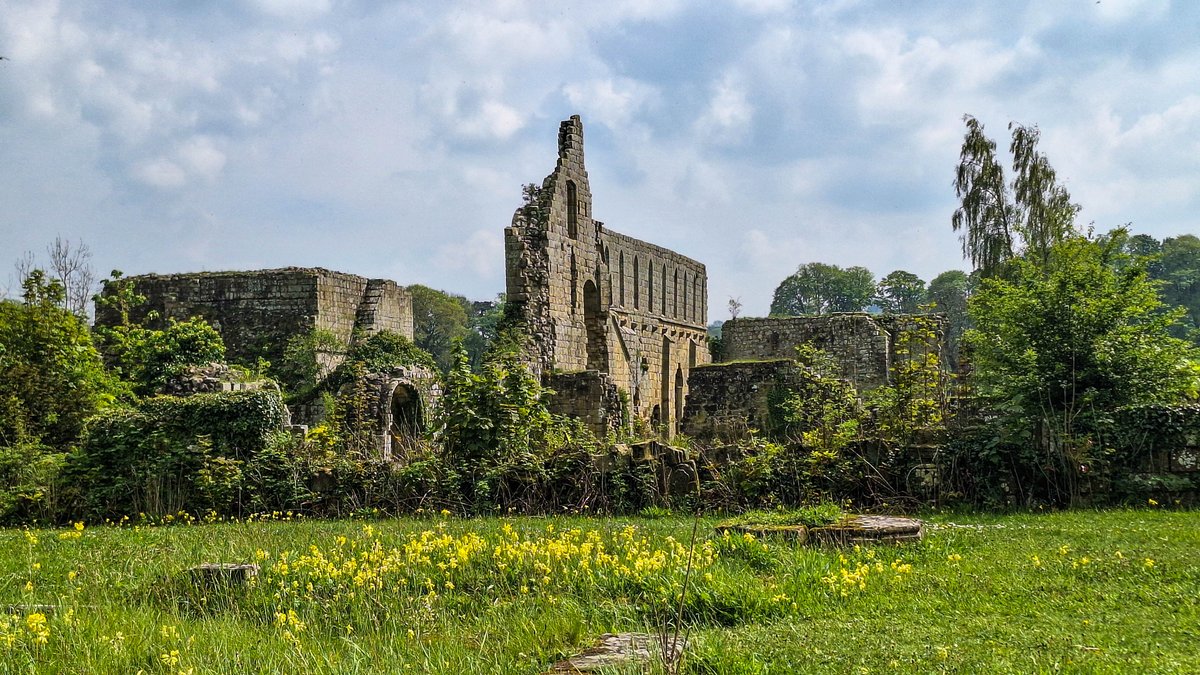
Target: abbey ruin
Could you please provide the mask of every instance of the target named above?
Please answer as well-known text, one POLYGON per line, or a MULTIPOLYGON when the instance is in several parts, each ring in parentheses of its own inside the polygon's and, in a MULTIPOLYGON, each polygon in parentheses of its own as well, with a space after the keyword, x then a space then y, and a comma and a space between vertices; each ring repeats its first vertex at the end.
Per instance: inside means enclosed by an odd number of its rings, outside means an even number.
MULTIPOLYGON (((753 364, 711 365, 707 323, 707 271, 702 262, 610 229, 594 217, 593 199, 585 163, 583 124, 577 115, 560 123, 556 166, 539 186, 526 186, 525 204, 518 208, 505 232, 506 302, 528 336, 525 360, 533 372, 556 393, 550 405, 557 412, 579 418, 601 436, 640 420, 666 439, 682 431, 693 436, 730 439, 765 420, 766 391, 799 376, 791 360, 797 345, 809 343, 827 351, 840 366, 842 376, 864 389, 885 384, 895 358, 895 337, 906 327, 904 317, 875 317, 862 313, 788 318, 738 319, 725 324, 726 359, 753 364)), ((288 268, 273 270, 130 276, 132 287, 148 301, 129 318, 138 321, 154 316, 158 322, 202 316, 221 333, 234 360, 277 359, 288 340, 324 328, 346 347, 357 336, 388 330, 413 338, 412 294, 395 282, 312 268, 288 268)), ((399 436, 421 429, 412 416, 432 408, 430 375, 408 371, 395 374, 372 374, 372 386, 378 389, 379 445, 386 455, 399 436)), ((322 412, 302 404, 293 407, 293 417, 303 422, 317 422, 322 412)), ((323 353, 327 372, 335 368, 343 352, 323 353)), ((101 310, 96 321, 111 324, 118 318, 101 310)))

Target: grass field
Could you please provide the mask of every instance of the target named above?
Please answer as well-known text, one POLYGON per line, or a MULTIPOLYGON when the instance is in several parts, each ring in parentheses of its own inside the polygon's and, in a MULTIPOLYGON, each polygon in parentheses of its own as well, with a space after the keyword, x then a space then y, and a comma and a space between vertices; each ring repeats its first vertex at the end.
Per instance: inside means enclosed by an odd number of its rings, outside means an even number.
MULTIPOLYGON (((437 515, 428 518, 370 521, 292 521, 0 530, 0 672, 178 673, 333 672, 537 673, 607 631, 652 630, 677 608, 688 559, 691 518, 495 518, 464 520, 437 515), (203 562, 256 562, 262 569, 253 585, 232 588, 195 586, 184 571, 203 562)), ((714 534, 709 520, 702 521, 683 615, 693 637, 685 673, 890 672, 1200 672, 1200 513, 1150 509, 1007 515, 930 514, 930 533, 923 543, 897 547, 827 550, 714 534)))

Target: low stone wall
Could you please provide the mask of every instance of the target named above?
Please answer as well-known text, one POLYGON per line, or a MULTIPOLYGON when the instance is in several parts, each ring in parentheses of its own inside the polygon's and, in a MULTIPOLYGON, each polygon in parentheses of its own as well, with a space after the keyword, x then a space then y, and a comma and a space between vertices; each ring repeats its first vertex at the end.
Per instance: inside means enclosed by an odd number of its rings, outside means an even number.
POLYGON ((682 422, 682 432, 691 437, 717 443, 734 443, 743 438, 752 429, 768 432, 772 430, 770 407, 772 394, 797 387, 807 376, 807 371, 792 360, 776 360, 703 365, 692 369, 689 380, 690 390, 682 422))
POLYGON ((594 370, 549 374, 544 377, 544 384, 556 393, 549 400, 548 409, 553 413, 579 419, 600 438, 619 430, 623 422, 623 406, 616 386, 608 375, 594 370))
POLYGON ((725 322, 722 329, 726 361, 749 360, 794 359, 796 347, 809 344, 828 353, 840 367, 840 375, 861 390, 874 388, 888 383, 890 368, 897 358, 896 339, 901 332, 916 328, 918 320, 928 319, 933 322, 936 338, 927 348, 944 354, 945 318, 940 316, 872 315, 865 313, 842 313, 826 315, 795 317, 736 319, 725 322))

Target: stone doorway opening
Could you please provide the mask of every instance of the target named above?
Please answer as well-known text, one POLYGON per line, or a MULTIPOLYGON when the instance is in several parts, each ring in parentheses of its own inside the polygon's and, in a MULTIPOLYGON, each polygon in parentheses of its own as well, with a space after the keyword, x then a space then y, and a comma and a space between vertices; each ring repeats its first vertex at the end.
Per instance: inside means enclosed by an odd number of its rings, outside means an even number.
POLYGON ((587 369, 608 372, 607 343, 600 293, 597 284, 590 279, 583 285, 583 296, 584 314, 587 343, 587 369))

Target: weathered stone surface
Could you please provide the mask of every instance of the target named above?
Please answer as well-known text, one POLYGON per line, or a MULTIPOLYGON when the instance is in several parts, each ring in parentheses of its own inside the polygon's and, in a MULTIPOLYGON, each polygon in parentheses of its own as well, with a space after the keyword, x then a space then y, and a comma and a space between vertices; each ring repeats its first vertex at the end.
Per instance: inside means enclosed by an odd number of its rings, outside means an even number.
POLYGON ((776 360, 703 365, 691 370, 689 380, 690 393, 681 426, 683 433, 689 436, 717 442, 735 442, 753 429, 768 433, 774 428, 769 409, 773 393, 792 390, 810 374, 792 360, 776 360))
POLYGON ((549 399, 548 406, 551 412, 579 419, 601 437, 619 430, 623 422, 623 406, 616 386, 607 374, 593 370, 572 373, 551 373, 544 377, 544 384, 555 393, 549 399))
POLYGON ((832 525, 811 529, 809 533, 813 541, 822 544, 843 546, 848 545, 878 543, 901 543, 919 541, 924 537, 924 524, 919 520, 905 517, 874 515, 859 515, 848 517, 832 525))
MULTIPOLYGON (((160 327, 170 319, 185 320, 195 316, 204 318, 221 334, 231 360, 249 362, 261 356, 276 363, 290 337, 307 334, 316 329, 328 329, 347 345, 355 329, 367 334, 386 329, 413 337, 413 317, 410 292, 390 280, 373 279, 316 268, 291 268, 237 272, 206 272, 162 275, 152 274, 129 277, 135 292, 148 298, 145 304, 131 309, 130 320, 160 327), (147 321, 151 312, 158 314, 155 321, 147 321)), ((113 325, 120 319, 114 312, 98 306, 96 321, 102 325, 113 325)))
POLYGON ((244 391, 275 387, 274 383, 264 380, 249 380, 239 371, 232 369, 229 365, 220 363, 210 363, 205 365, 189 367, 168 380, 161 389, 160 393, 176 396, 189 396, 195 394, 228 391, 244 391))
MULTIPOLYGON (((615 386, 628 395, 631 416, 649 421, 669 435, 675 433, 683 411, 689 369, 709 360, 706 331, 707 279, 703 264, 658 246, 613 232, 593 218, 592 197, 584 163, 583 128, 578 115, 560 124, 558 164, 525 206, 518 209, 505 233, 507 301, 523 320, 530 338, 528 361, 536 373, 596 371, 607 375, 615 386)), ((591 413, 600 409, 596 400, 562 403, 563 408, 587 408, 589 423, 597 426, 610 418, 591 413)), ((581 391, 581 396, 594 396, 594 391, 581 391)))
POLYGON ((553 665, 548 674, 591 673, 598 672, 606 668, 616 668, 650 664, 652 660, 662 660, 665 646, 668 660, 673 663, 681 657, 686 647, 686 641, 681 637, 673 641, 671 635, 663 639, 656 635, 640 633, 603 634, 595 646, 577 655, 553 665))
POLYGON ((261 569, 255 564, 225 563, 205 563, 188 569, 188 574, 196 585, 210 587, 233 586, 245 584, 252 578, 256 577, 261 569))
MULTIPOLYGON (((840 367, 841 376, 863 391, 889 383, 890 369, 898 358, 917 358, 918 354, 906 356, 896 353, 896 338, 902 332, 913 328, 916 317, 903 315, 872 315, 865 313, 842 313, 828 315, 773 318, 748 318, 729 320, 721 327, 727 361, 754 359, 790 359, 795 357, 797 345, 809 344, 828 353, 840 367)), ((925 348, 944 354, 945 319, 938 314, 921 319, 932 319, 938 337, 925 348)))

